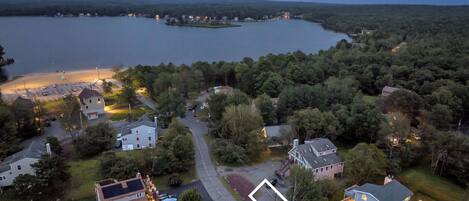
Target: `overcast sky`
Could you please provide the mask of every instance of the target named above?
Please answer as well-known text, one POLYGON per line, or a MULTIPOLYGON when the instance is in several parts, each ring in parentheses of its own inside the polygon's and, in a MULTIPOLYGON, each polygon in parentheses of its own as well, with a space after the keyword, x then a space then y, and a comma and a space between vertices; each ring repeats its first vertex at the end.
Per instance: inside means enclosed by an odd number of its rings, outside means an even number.
POLYGON ((329 3, 350 4, 421 4, 442 5, 469 5, 469 0, 281 0, 284 1, 299 1, 308 2, 329 3))

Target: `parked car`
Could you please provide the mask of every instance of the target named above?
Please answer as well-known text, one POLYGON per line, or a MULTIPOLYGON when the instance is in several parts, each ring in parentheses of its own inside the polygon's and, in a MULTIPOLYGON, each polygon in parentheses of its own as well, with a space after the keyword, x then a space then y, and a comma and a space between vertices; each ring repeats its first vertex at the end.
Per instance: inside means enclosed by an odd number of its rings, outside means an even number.
POLYGON ((50 94, 46 91, 42 91, 41 94, 43 96, 48 96, 50 94))

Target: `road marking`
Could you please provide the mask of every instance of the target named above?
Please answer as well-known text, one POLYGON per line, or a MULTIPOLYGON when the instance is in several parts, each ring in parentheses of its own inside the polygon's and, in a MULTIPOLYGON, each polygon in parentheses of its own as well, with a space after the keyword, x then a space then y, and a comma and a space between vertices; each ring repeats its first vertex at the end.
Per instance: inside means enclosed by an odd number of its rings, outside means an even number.
POLYGON ((267 184, 283 201, 288 201, 272 184, 266 179, 264 179, 248 196, 252 201, 256 201, 258 200, 254 198, 254 194, 263 186, 265 185, 263 184, 267 184))

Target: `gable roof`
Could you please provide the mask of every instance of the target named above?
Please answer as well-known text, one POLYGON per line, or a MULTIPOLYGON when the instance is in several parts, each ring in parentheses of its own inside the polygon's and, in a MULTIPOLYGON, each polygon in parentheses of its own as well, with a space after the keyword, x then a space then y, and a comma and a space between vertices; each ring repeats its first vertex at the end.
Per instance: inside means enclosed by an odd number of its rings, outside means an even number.
POLYGON ((84 88, 80 93, 78 96, 80 100, 82 100, 94 97, 101 97, 101 94, 97 91, 92 89, 86 88, 84 88))
POLYGON ((367 183, 350 189, 347 191, 354 190, 355 190, 368 193, 372 195, 378 199, 380 201, 401 201, 410 196, 412 196, 413 193, 405 186, 396 180, 393 180, 384 185, 379 185, 367 183))
POLYGON ((133 122, 127 124, 122 127, 121 128, 121 133, 120 131, 121 136, 123 136, 131 134, 131 129, 136 128, 143 125, 146 126, 154 128, 156 128, 155 123, 149 120, 147 119, 149 118, 143 118, 137 121, 133 122))
POLYGON ((33 108, 34 107, 34 103, 31 99, 27 98, 25 98, 20 96, 18 97, 14 100, 12 104, 15 105, 21 105, 25 106, 29 108, 33 108))
POLYGON ((311 166, 314 169, 342 162, 342 160, 338 154, 334 153, 318 156, 314 153, 313 148, 319 152, 328 151, 326 150, 336 149, 336 147, 329 139, 323 138, 317 138, 310 141, 308 141, 304 144, 298 146, 292 149, 292 151, 297 151, 311 166))
POLYGON ((3 160, 3 161, 0 165, 0 172, 4 172, 10 170, 10 164, 23 159, 25 158, 29 158, 40 159, 43 155, 47 153, 46 151, 45 144, 41 142, 36 141, 32 141, 30 144, 21 151, 9 156, 3 160))
POLYGON ((275 125, 273 126, 267 126, 265 127, 267 136, 270 137, 281 137, 283 133, 288 133, 292 132, 292 127, 289 125, 275 125))

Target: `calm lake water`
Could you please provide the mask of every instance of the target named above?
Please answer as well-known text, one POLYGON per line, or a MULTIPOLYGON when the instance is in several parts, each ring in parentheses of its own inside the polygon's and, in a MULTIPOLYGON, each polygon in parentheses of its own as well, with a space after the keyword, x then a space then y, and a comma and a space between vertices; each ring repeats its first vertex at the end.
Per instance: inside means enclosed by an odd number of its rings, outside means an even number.
POLYGON ((298 20, 261 22, 253 23, 240 23, 242 27, 215 29, 167 26, 162 22, 158 22, 152 19, 144 18, 112 17, 86 18, 16 17, 1 17, 0 22, 0 44, 5 48, 7 56, 16 59, 15 64, 7 67, 8 75, 12 76, 35 72, 49 72, 59 70, 70 70, 92 68, 98 66, 149 64, 155 64, 171 62, 178 64, 190 64, 195 61, 237 61, 245 57, 251 57, 255 59, 269 53, 284 53, 299 50, 309 53, 315 53, 322 49, 327 49, 342 39, 348 39, 347 35, 323 29, 319 24, 298 20))

